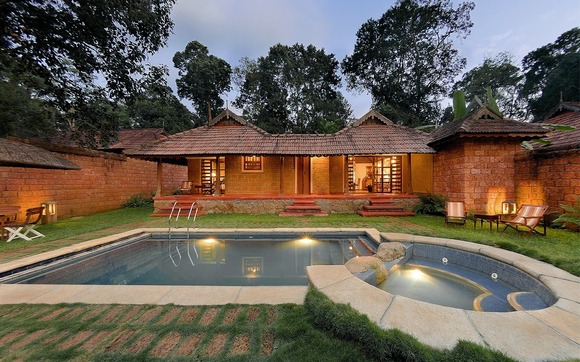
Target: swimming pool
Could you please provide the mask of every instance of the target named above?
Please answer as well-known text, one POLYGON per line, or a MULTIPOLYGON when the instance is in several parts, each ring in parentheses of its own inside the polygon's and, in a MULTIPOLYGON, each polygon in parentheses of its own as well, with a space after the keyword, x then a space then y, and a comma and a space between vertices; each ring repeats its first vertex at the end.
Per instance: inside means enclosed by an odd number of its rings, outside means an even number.
POLYGON ((250 233, 196 234, 176 233, 142 236, 120 241, 27 268, 0 279, 1 283, 50 284, 129 285, 194 285, 233 286, 308 285, 305 268, 311 265, 341 265, 353 256, 351 244, 362 241, 373 243, 364 233, 317 233, 312 235, 296 233, 250 233))

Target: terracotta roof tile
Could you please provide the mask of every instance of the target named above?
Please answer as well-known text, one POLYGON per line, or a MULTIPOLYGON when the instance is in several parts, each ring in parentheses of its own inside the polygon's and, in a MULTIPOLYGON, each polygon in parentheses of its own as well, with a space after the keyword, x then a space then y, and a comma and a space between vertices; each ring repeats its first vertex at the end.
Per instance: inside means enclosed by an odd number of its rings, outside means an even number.
POLYGON ((533 124, 509 119, 505 119, 498 115, 488 108, 483 107, 467 116, 462 119, 446 124, 432 132, 429 145, 436 145, 456 136, 465 135, 482 135, 504 136, 521 137, 523 139, 540 136, 548 132, 547 129, 538 124, 533 124))
POLYGON ((551 142, 549 145, 537 146, 533 145, 538 152, 544 152, 560 150, 568 150, 573 149, 580 150, 580 111, 568 111, 570 112, 561 113, 554 117, 547 120, 545 123, 550 124, 556 124, 573 126, 577 129, 569 131, 563 131, 555 130, 548 133, 545 139, 551 142))
POLYGON ((120 130, 118 133, 118 138, 117 142, 105 148, 111 150, 116 149, 120 149, 139 148, 141 145, 150 143, 165 138, 166 134, 162 128, 146 128, 142 129, 130 129, 120 130))
POLYGON ((334 134, 315 135, 311 134, 269 134, 229 111, 224 111, 207 125, 169 136, 165 139, 136 150, 129 150, 127 154, 144 157, 172 157, 219 155, 276 155, 319 156, 369 154, 417 153, 435 153, 433 149, 427 146, 428 134, 417 130, 396 125, 375 111, 369 112, 355 123, 334 134))

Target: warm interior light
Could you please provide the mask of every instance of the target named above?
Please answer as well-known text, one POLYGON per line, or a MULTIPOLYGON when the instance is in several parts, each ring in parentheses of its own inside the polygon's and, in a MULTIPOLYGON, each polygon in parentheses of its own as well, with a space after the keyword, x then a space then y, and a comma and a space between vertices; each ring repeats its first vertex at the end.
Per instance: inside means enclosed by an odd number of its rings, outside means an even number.
POLYGON ((212 238, 206 238, 208 239, 204 239, 203 242, 207 244, 211 244, 216 242, 216 239, 212 238))

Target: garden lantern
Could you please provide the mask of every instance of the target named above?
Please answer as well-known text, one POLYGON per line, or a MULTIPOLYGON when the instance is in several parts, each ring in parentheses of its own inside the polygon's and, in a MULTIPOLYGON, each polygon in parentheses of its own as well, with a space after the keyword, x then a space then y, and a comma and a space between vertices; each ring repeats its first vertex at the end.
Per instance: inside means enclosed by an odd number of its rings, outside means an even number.
POLYGON ((517 205, 515 201, 503 201, 502 204, 502 214, 507 215, 512 215, 516 214, 517 210, 517 205))
POLYGON ((56 201, 46 201, 41 203, 41 204, 44 208, 42 219, 42 223, 44 224, 48 224, 53 223, 57 221, 57 205, 56 201))

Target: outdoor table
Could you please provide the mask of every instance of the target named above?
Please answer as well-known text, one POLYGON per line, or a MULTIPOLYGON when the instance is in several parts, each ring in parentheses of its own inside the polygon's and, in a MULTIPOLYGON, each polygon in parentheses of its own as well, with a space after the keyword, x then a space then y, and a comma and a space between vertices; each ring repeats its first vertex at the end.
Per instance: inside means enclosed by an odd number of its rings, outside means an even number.
POLYGON ((496 225, 496 230, 499 230, 499 225, 500 215, 498 214, 474 213, 474 230, 476 227, 477 222, 478 218, 480 221, 481 227, 483 227, 483 221, 485 220, 489 221, 490 225, 490 231, 492 231, 493 222, 495 221, 496 225))
POLYGON ((8 221, 13 217, 15 218, 15 217, 20 211, 20 206, 14 205, 0 205, 0 239, 3 240, 5 239, 5 235, 4 224, 8 221))

